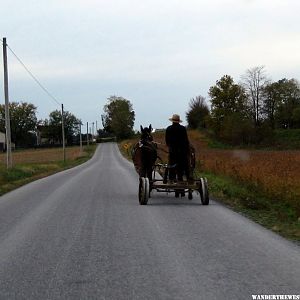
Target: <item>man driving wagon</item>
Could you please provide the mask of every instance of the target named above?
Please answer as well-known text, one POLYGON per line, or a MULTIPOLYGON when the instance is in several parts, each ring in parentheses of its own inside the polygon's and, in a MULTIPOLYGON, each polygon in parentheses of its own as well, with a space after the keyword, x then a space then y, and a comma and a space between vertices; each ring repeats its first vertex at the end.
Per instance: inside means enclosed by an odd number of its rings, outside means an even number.
POLYGON ((179 123, 183 122, 178 114, 175 114, 169 119, 172 123, 172 125, 168 126, 166 130, 165 141, 169 149, 169 165, 174 167, 170 167, 169 176, 169 180, 174 180, 183 181, 183 176, 184 174, 188 180, 190 174, 189 166, 189 162, 188 158, 190 145, 189 142, 186 128, 179 123))
POLYGON ((193 199, 193 191, 199 192, 201 199, 202 205, 208 205, 209 201, 206 178, 193 179, 193 171, 195 167, 195 154, 194 147, 190 146, 186 128, 180 124, 182 122, 179 115, 175 114, 169 120, 173 123, 166 128, 165 141, 169 151, 168 164, 162 163, 156 163, 157 156, 157 144, 153 142, 153 138, 151 134, 152 126, 141 128, 141 140, 133 146, 132 157, 136 171, 139 175, 139 201, 141 205, 147 205, 148 200, 152 191, 170 193, 175 192, 175 197, 185 196, 185 192, 188 192, 188 199, 193 199))

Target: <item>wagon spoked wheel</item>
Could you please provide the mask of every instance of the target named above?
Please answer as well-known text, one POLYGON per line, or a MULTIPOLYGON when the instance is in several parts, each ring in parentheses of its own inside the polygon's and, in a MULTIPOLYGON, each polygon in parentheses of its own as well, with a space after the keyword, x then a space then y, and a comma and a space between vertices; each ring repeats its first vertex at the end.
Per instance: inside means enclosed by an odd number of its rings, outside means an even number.
POLYGON ((147 205, 149 196, 149 179, 144 177, 141 177, 139 181, 139 201, 140 205, 147 205))
POLYGON ((205 178, 201 178, 200 181, 201 182, 199 190, 202 205, 208 205, 209 203, 209 197, 208 188, 207 179, 205 178))

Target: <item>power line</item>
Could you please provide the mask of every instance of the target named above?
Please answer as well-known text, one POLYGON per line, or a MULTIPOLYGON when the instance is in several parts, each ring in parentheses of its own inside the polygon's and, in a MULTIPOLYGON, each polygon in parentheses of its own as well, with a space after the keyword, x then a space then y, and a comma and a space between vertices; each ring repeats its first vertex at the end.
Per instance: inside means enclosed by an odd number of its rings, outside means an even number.
MULTIPOLYGON (((61 104, 41 83, 26 66, 22 61, 10 47, 11 46, 7 45, 8 48, 15 57, 24 68, 27 72, 40 87, 48 96, 60 106, 61 104)), ((1 40, 2 44, 4 43, 1 40)))

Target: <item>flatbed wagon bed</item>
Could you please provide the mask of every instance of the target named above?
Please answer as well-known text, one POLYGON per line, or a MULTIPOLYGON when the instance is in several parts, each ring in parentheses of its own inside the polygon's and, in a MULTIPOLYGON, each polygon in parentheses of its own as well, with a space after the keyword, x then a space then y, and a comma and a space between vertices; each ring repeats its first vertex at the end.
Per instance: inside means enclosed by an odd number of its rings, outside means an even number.
POLYGON ((181 181, 175 182, 177 181, 172 181, 168 180, 167 182, 162 181, 164 180, 155 179, 151 181, 152 183, 152 189, 161 189, 165 190, 170 189, 175 190, 190 189, 195 190, 199 189, 201 184, 201 180, 187 181, 181 181))
POLYGON ((152 191, 168 193, 175 193, 175 197, 178 199, 179 195, 184 196, 187 192, 188 196, 188 200, 193 200, 193 192, 200 194, 201 203, 204 205, 209 205, 209 196, 207 179, 205 178, 193 179, 180 181, 174 180, 169 180, 164 174, 160 174, 165 178, 160 179, 156 179, 155 177, 157 173, 157 167, 160 171, 164 167, 165 171, 169 168, 167 164, 159 164, 155 165, 153 173, 153 180, 146 177, 140 177, 139 182, 139 203, 142 205, 147 205, 150 196, 152 191))

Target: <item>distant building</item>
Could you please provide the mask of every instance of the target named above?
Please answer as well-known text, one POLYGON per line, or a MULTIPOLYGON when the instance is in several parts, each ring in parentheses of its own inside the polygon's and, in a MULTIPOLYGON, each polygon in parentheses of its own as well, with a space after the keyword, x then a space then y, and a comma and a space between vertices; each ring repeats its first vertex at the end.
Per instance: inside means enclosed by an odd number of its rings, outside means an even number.
POLYGON ((37 128, 36 132, 37 142, 37 146, 48 145, 61 145, 62 143, 59 137, 53 137, 49 136, 49 130, 50 126, 46 125, 38 125, 37 128))
POLYGON ((48 126, 40 125, 38 125, 37 128, 36 132, 37 140, 37 144, 38 146, 44 144, 50 144, 49 138, 43 137, 45 134, 46 129, 47 131, 48 126))
POLYGON ((0 133, 0 151, 5 151, 6 145, 6 137, 5 133, 1 132, 0 133))
MULTIPOLYGON (((6 151, 6 134, 2 132, 0 132, 0 151, 4 151, 2 152, 6 151)), ((14 150, 15 150, 15 143, 12 142, 11 145, 11 149, 14 150)))
POLYGON ((166 129, 164 128, 156 128, 158 129, 154 129, 153 132, 165 132, 166 129))

